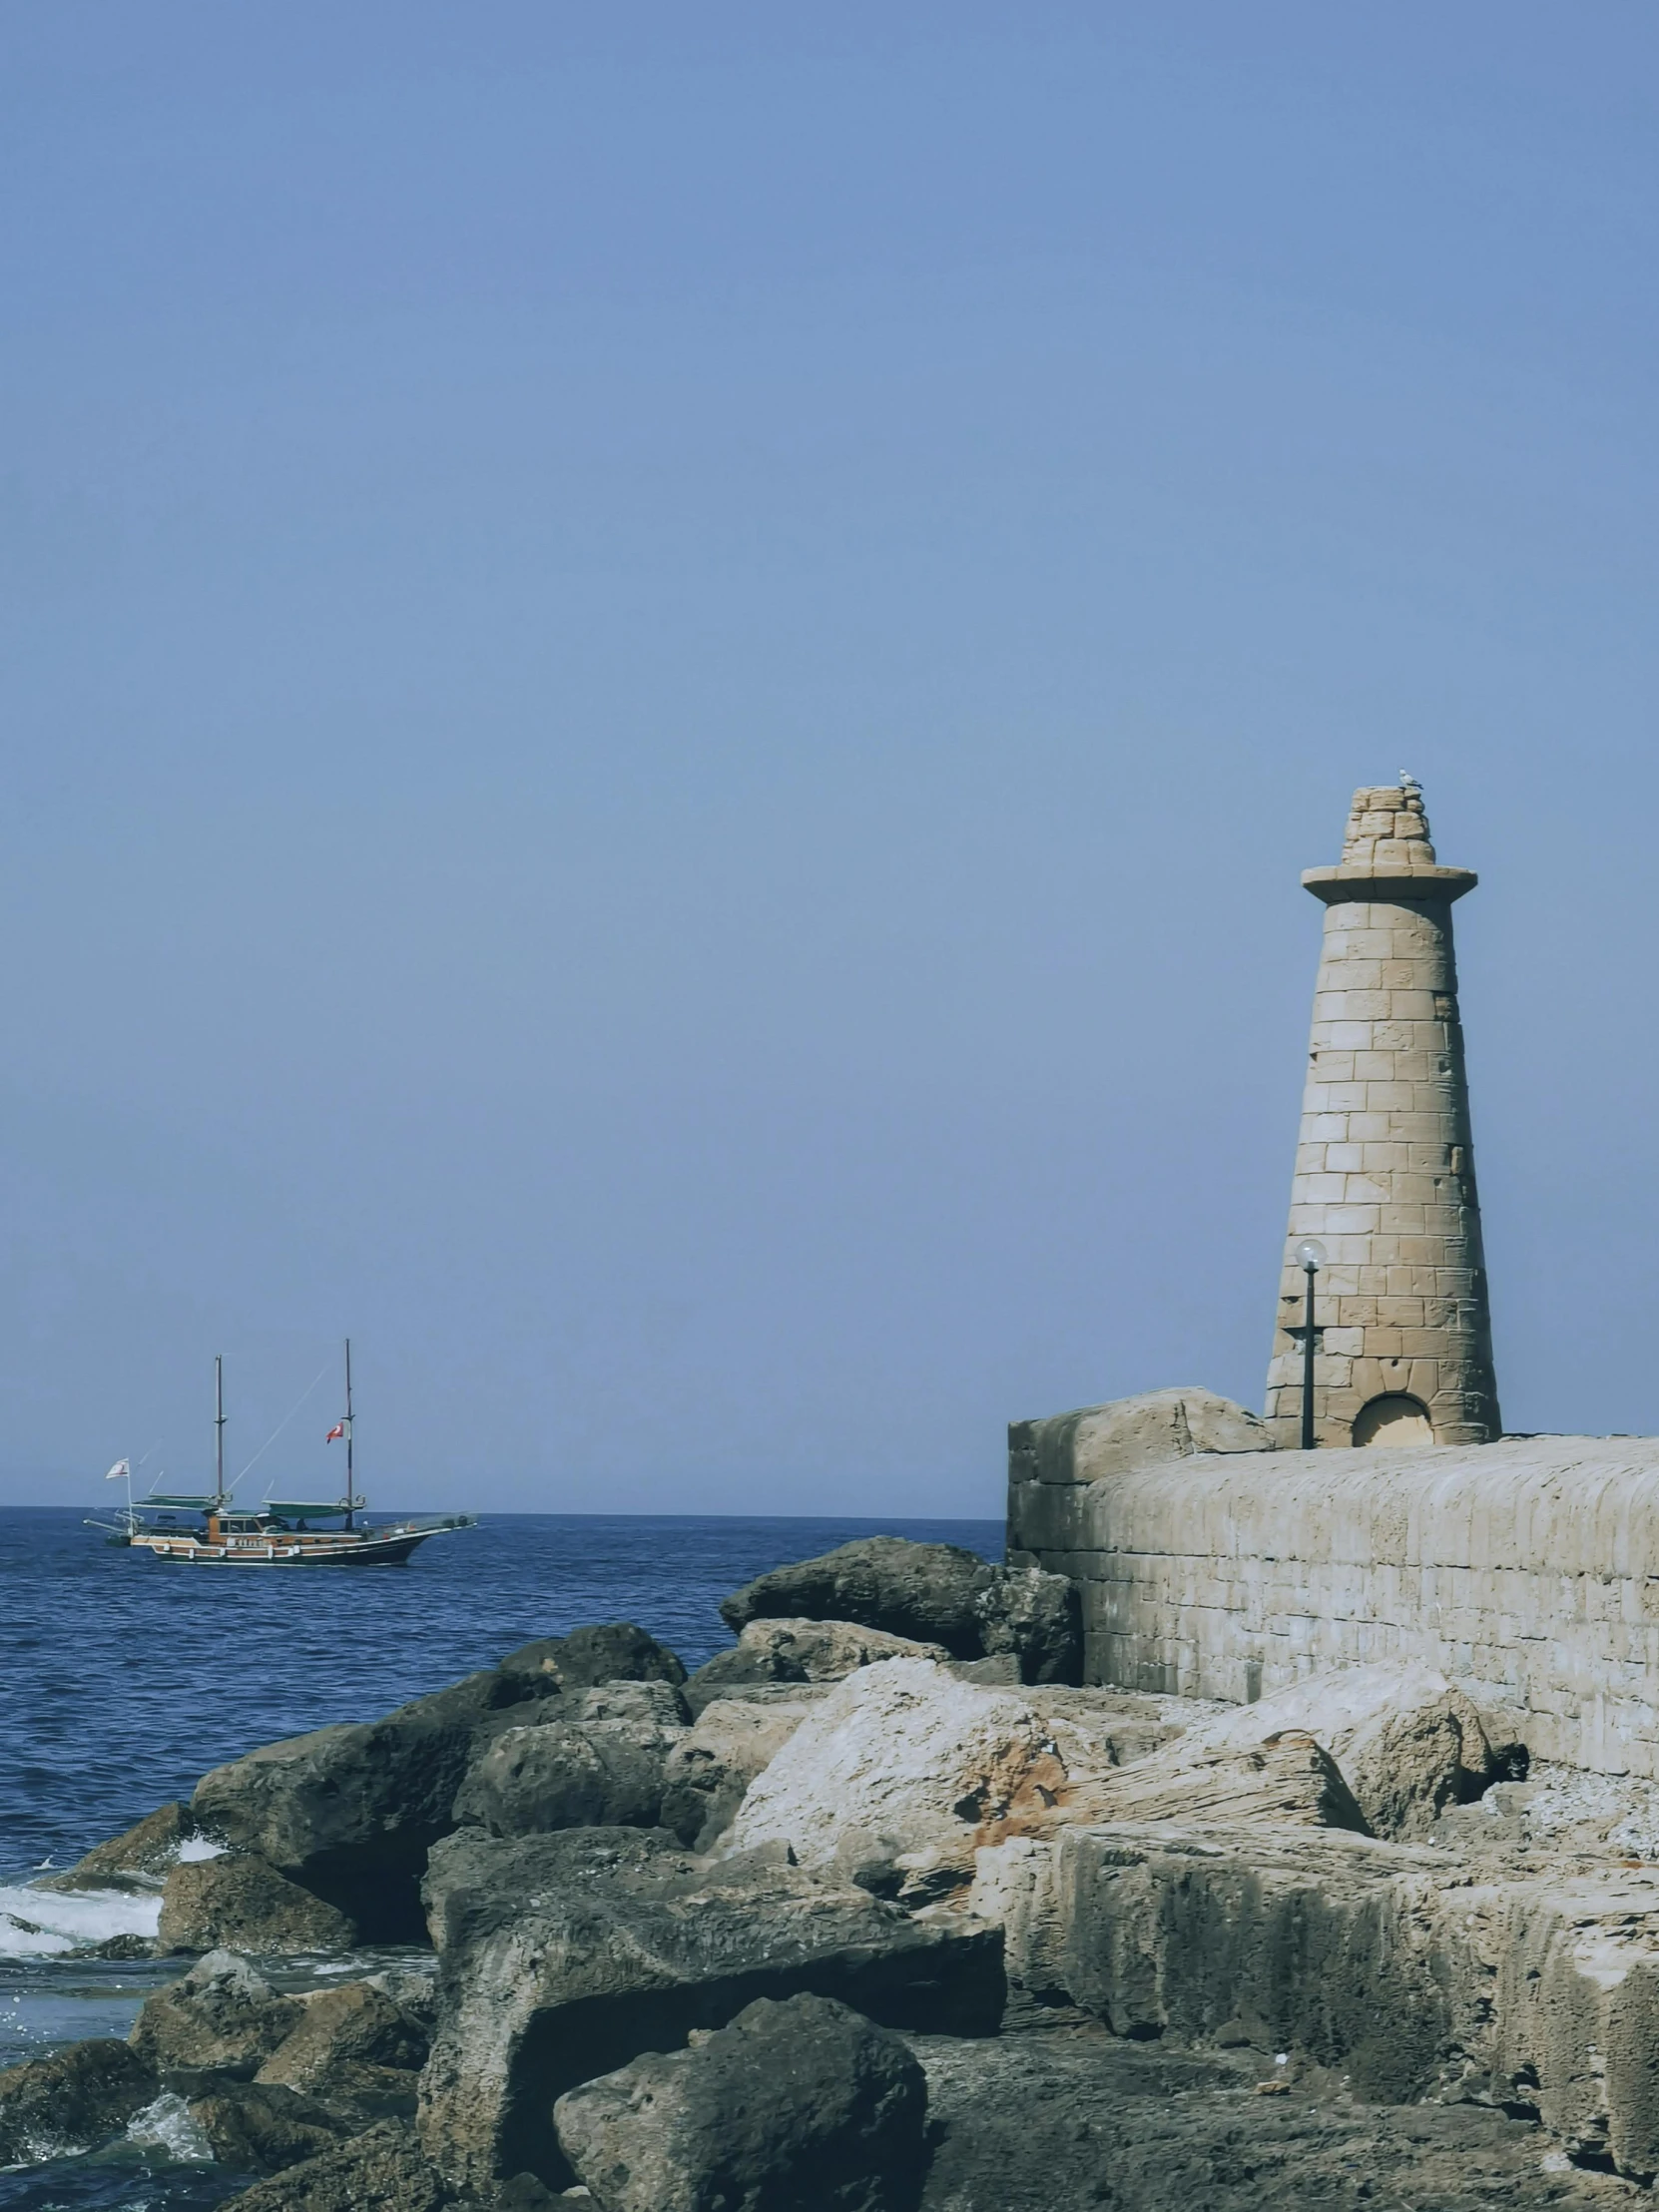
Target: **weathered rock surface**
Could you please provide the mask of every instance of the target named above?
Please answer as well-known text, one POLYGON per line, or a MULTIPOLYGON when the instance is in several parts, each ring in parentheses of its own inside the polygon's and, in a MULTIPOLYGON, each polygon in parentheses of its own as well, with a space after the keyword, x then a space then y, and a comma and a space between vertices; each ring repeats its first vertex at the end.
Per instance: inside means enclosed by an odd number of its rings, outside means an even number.
POLYGON ((1221 1717, 1193 1735, 1192 1743, 1233 1748, 1253 1746, 1286 1729, 1307 1731, 1334 1757, 1373 1834, 1399 1840, 1425 1839, 1447 1805, 1470 1802, 1505 1771, 1505 1761, 1493 1749, 1475 1706, 1441 1674, 1417 1661, 1403 1661, 1333 1670, 1221 1717))
POLYGON ((609 1680, 683 1681, 679 1659, 642 1630, 621 1622, 522 1647, 501 1663, 371 1723, 334 1726, 262 1748, 205 1776, 190 1807, 197 1826, 268 1863, 346 1914, 366 1942, 418 1940, 421 1927, 418 1887, 430 1846, 455 1827, 454 1800, 478 1751, 495 1735, 532 1717, 526 1710, 609 1680))
POLYGON ((493 1836, 511 1837, 593 1825, 656 1826, 660 1814, 666 1757, 685 1734, 686 1708, 678 1688, 662 1681, 611 1684, 559 1700, 574 1707, 572 1717, 504 1731, 474 1762, 455 1798, 456 1820, 481 1826, 493 1836))
POLYGON ((208 1951, 220 1948, 267 1953, 339 1950, 349 1947, 357 1936, 353 1923, 331 1905, 281 1876, 262 1858, 249 1854, 235 1853, 209 1860, 179 1864, 168 1874, 156 1940, 163 1951, 208 1951))
POLYGON ((122 1835, 94 1848, 71 1868, 43 1879, 37 1886, 50 1891, 112 1890, 145 1893, 159 1889, 177 1862, 181 1846, 192 1839, 196 1831, 188 1807, 176 1801, 162 1807, 122 1835))
POLYGON ((1076 1793, 1067 1811, 1074 1820, 1150 1822, 1165 1820, 1232 1826, 1252 1820, 1339 1828, 1370 1834, 1368 1825, 1335 1760, 1311 1734, 1287 1727, 1252 1746, 1209 1745, 1182 1738, 1076 1793))
POLYGON ((761 1618, 807 1618, 859 1624, 912 1640, 939 1643, 954 1659, 971 1660, 1006 1651, 1018 1657, 1024 1681, 1081 1681, 1082 1632, 1076 1592, 1068 1579, 1030 1567, 1002 1569, 959 1547, 882 1536, 855 1540, 820 1557, 783 1567, 757 1579, 721 1603, 721 1614, 735 1631, 761 1618))
POLYGON ((304 1998, 301 2017, 258 2074, 258 2081, 325 2093, 342 2065, 361 2062, 382 2068, 418 2070, 427 2055, 427 2037, 396 2002, 367 1982, 340 1983, 304 1998))
POLYGON ((851 1621, 764 1618, 751 1621, 742 1629, 737 1647, 717 1654, 692 1676, 685 1689, 692 1714, 700 1715, 714 1698, 742 1694, 753 1684, 835 1682, 863 1666, 899 1657, 945 1660, 950 1656, 942 1644, 920 1642, 851 1621))
POLYGON ((915 2200, 925 2162, 926 2077, 903 2041, 842 2005, 804 1993, 781 2002, 763 1999, 747 2007, 729 2024, 673 2054, 645 2053, 621 2070, 583 2084, 557 2100, 555 2119, 560 2145, 604 2212, 897 2212, 915 2200))
POLYGON ((249 2079, 300 2022, 304 2008, 300 2000, 278 1995, 246 1958, 225 1949, 207 1953, 180 1981, 147 1997, 128 2041, 144 2063, 161 2074, 223 2073, 249 2079))
POLYGON ((422 2082, 421 2139, 454 2182, 480 2188, 522 2170, 556 2185, 568 2176, 550 2121, 554 2100, 576 2084, 625 2065, 642 2051, 681 2045, 692 2029, 722 2026, 754 1999, 809 1992, 837 1998, 881 2023, 989 2033, 1000 2017, 1003 1995, 1000 1934, 960 1918, 912 1919, 858 1889, 791 1866, 781 1850, 712 1864, 689 1856, 661 1832, 598 1828, 501 1843, 464 1831, 436 1849, 426 1884, 433 1934, 440 1952, 439 2024, 422 2082))
POLYGON ((390 2119, 353 2139, 290 2167, 226 2202, 224 2212, 441 2212, 455 2200, 426 2159, 409 2122, 390 2119))
POLYGON ((351 2123, 328 2111, 318 2100, 285 2087, 227 2080, 189 2102, 190 2116, 206 2137, 216 2161, 240 2172, 260 2174, 276 2173, 328 2149, 354 2131, 351 2123))
POLYGON ((559 1691, 573 1692, 622 1681, 659 1682, 677 1686, 687 1681, 685 1666, 674 1652, 631 1622, 579 1627, 565 1637, 537 1640, 515 1650, 499 1663, 499 1672, 513 1678, 551 1684, 559 1691))
POLYGON ((664 1765, 660 1820, 683 1844, 700 1851, 710 1851, 735 1818, 748 1787, 782 1749, 813 1708, 807 1704, 757 1703, 722 1696, 709 1703, 698 1722, 670 1751, 664 1765))
POLYGON ((1069 1791, 1105 1767, 1106 1758, 1065 1721, 1045 1722, 1018 1693, 980 1688, 927 1661, 896 1660, 852 1674, 816 1708, 751 1785, 729 1836, 734 1849, 786 1842, 804 1867, 831 1864, 844 1830, 885 1839, 895 1855, 927 1850, 959 1857, 968 1871, 973 1848, 1048 1817, 1069 1791))
POLYGON ((159 2085, 154 2067, 130 2044, 108 2038, 77 2042, 42 2058, 0 2071, 0 2166, 91 2150, 123 2130, 130 2119, 156 2096, 159 2085))
POLYGON ((1164 2041, 1123 2040, 1088 2028, 1007 2035, 975 2044, 944 2038, 908 2038, 928 2076, 930 2129, 937 2139, 924 2188, 924 2212, 1608 2212, 1631 2201, 1626 2185, 1602 2173, 1574 2171, 1537 2126, 1469 2105, 1375 2105, 1348 2098, 1336 2077, 1244 2047, 1184 2053, 1164 2041))

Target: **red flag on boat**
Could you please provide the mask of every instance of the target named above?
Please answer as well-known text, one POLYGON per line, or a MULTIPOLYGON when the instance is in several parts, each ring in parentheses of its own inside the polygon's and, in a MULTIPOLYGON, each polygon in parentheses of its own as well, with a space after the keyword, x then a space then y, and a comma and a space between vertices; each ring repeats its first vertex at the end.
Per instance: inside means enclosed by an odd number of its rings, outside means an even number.
POLYGON ((345 1425, 342 1420, 334 1426, 327 1434, 324 1440, 327 1442, 342 1438, 345 1433, 345 1425))

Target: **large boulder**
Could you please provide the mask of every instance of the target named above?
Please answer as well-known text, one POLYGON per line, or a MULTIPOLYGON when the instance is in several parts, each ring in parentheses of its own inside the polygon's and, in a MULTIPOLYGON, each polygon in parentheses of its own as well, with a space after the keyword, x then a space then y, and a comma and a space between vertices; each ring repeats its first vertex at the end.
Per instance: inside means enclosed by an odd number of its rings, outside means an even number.
POLYGON ((660 1680, 606 1685, 559 1701, 572 1707, 572 1718, 505 1730, 475 1760, 453 1804, 457 1822, 478 1824, 493 1836, 530 1835, 581 1826, 610 1825, 652 1827, 658 1822, 666 1758, 685 1733, 686 1708, 678 1688, 660 1680))
POLYGON ((264 1860, 252 1854, 229 1854, 211 1859, 179 1864, 170 1872, 164 1892, 157 1938, 163 1951, 208 1951, 220 1948, 267 1953, 343 1950, 353 1944, 356 1933, 353 1923, 332 1905, 281 1876, 264 1860))
POLYGON ((409 2122, 389 2119, 344 2143, 294 2165, 224 2203, 223 2212, 442 2212, 455 2200, 422 2151, 409 2122))
POLYGON ((206 1954, 181 1980, 147 1997, 129 2038, 133 2050, 151 2070, 170 2075, 228 2074, 234 2078, 251 2078, 299 2022, 305 2009, 299 1999, 278 1995, 246 1958, 225 1949, 206 1954))
POLYGON ((899 1657, 947 1659, 950 1655, 942 1644, 926 1643, 847 1621, 762 1617, 743 1626, 737 1646, 721 1652, 695 1672, 686 1686, 686 1699, 693 1715, 701 1714, 714 1699, 732 1695, 741 1696, 757 1685, 833 1683, 864 1666, 899 1657))
POLYGON ((632 1624, 618 1623, 523 1647, 502 1662, 371 1723, 336 1725, 261 1748, 206 1775, 194 1794, 190 1811, 198 1827, 232 1846, 261 1856, 284 1876, 338 1908, 368 1942, 418 1941, 421 1926, 419 1883, 430 1846, 456 1826, 454 1799, 479 1751, 504 1730, 563 1709, 565 1693, 609 1680, 682 1681, 685 1672, 675 1655, 632 1624))
POLYGON ((1182 1738, 1119 1771, 1097 1779, 1068 1806, 1069 1818, 1118 1822, 1177 1821, 1234 1826, 1249 1821, 1345 1829, 1365 1835, 1373 1832, 1333 1757, 1307 1731, 1285 1727, 1257 1742, 1234 1745, 1182 1738))
POLYGON ((237 2172, 263 2174, 276 2173, 328 2149, 354 2131, 352 2123, 331 2112, 315 2099, 287 2088, 234 2080, 221 2082, 189 2103, 190 2116, 205 2137, 217 2162, 237 2172))
POLYGON ((154 2064, 127 2043, 108 2038, 75 2043, 46 2056, 0 2071, 0 2167, 88 2152, 124 2130, 130 2119, 155 2098, 159 2084, 154 2064))
POLYGON ((709 1704, 694 1727, 672 1747, 664 1764, 660 1823, 690 1848, 709 1851, 734 1820, 750 1784, 766 1768, 813 1709, 808 1703, 752 1702, 722 1696, 709 1704))
POLYGON ((1031 1567, 1014 1570, 995 1566, 961 1547, 879 1536, 855 1540, 825 1555, 772 1570, 725 1600, 719 1610, 734 1631, 765 1618, 806 1618, 853 1623, 912 1640, 941 1644, 952 1657, 968 1661, 1008 1652, 1017 1658, 1023 1681, 1081 1681, 1082 1635, 1078 1595, 1068 1579, 1031 1567))
POLYGON ((644 2053, 627 2067, 566 2092, 554 2108, 559 2144, 602 2212, 903 2212, 916 2198, 925 2162, 926 2081, 920 2066, 900 2039, 834 2001, 805 1993, 781 2002, 761 1998, 727 2025, 674 2054, 644 2053))
POLYGON ((332 2115, 347 2117, 360 2127, 386 2116, 412 2116, 416 2105, 416 2075, 427 2054, 428 2040, 422 2028, 382 1990, 365 1981, 336 1985, 305 1998, 303 2017, 255 2076, 257 2084, 300 2093, 318 2100, 332 2115))
POLYGON ((1069 1796, 1108 1768, 1110 1755, 1067 1721, 1044 1719, 1019 1693, 963 1682, 942 1666, 924 1661, 896 1660, 851 1675, 815 1708, 749 1788, 729 1836, 733 1849, 787 1844, 804 1867, 831 1865, 846 1831, 885 1840, 894 1856, 932 1852, 970 1876, 973 1850, 1031 1825, 1044 1826, 1069 1796))
POLYGON ((995 2030, 1003 1995, 1000 1934, 964 1918, 912 1919, 853 1886, 792 1866, 782 1850, 712 1864, 689 1855, 663 1832, 594 1828, 503 1843, 464 1830, 435 1849, 426 1885, 433 1938, 440 1952, 438 2029, 422 2080, 421 2139, 453 2183, 482 2192, 519 2171, 561 2187, 570 2177, 551 2124, 554 2101, 568 2089, 627 2064, 643 2051, 679 2048, 694 2029, 720 2027, 760 1996, 781 1998, 805 1991, 837 1998, 882 2023, 979 2034, 995 2030))
POLYGON ((42 1880, 37 1887, 62 1892, 109 1890, 146 1894, 161 1888, 180 1857, 181 1850, 194 1838, 195 1826, 188 1807, 176 1801, 163 1806, 122 1835, 94 1848, 72 1867, 42 1880))
POLYGON ((518 1648, 499 1663, 499 1671, 508 1677, 551 1686, 567 1693, 621 1681, 662 1682, 676 1687, 687 1680, 685 1667, 673 1651, 633 1623, 622 1622, 579 1627, 563 1637, 537 1640, 518 1648))
POLYGON ((1424 1840, 1447 1807, 1472 1801, 1508 1770, 1509 1746, 1494 1749, 1475 1706, 1446 1677, 1421 1662, 1405 1660, 1329 1671, 1209 1723, 1189 1740, 1196 1746, 1235 1749, 1257 1745, 1285 1730, 1306 1731, 1333 1756, 1372 1833, 1397 1840, 1424 1840))

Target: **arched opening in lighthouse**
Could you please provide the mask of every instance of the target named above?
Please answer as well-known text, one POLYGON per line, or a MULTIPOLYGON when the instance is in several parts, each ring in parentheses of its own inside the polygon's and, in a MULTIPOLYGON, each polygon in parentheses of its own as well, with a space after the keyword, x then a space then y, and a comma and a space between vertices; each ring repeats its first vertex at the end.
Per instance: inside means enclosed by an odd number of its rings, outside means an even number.
POLYGON ((1354 1422, 1352 1436, 1355 1447, 1381 1446, 1395 1449, 1431 1446, 1435 1439, 1426 1407, 1416 1397, 1403 1393, 1386 1393, 1373 1398, 1362 1407, 1354 1422))

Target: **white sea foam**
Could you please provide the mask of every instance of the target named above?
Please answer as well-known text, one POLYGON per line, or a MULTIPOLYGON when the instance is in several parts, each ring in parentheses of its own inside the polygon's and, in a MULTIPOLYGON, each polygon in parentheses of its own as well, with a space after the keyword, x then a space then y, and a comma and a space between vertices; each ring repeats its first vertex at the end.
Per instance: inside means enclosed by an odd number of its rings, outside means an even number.
POLYGON ((212 1860, 225 1855, 226 1847, 202 1837, 188 1837, 179 1846, 177 1856, 179 1863, 194 1863, 212 1860))
POLYGON ((125 1934, 153 1939, 158 1932, 161 1898, 104 1891, 54 1893, 25 1887, 0 1887, 0 1957, 57 1955, 87 1948, 125 1934))
POLYGON ((134 2116, 128 2126, 127 2139, 138 2146, 162 2150, 175 2161, 210 2162, 214 2155, 211 2143, 202 2129, 192 2117, 184 2099, 176 2093, 166 2092, 134 2116))

